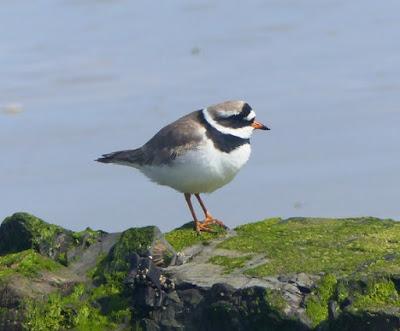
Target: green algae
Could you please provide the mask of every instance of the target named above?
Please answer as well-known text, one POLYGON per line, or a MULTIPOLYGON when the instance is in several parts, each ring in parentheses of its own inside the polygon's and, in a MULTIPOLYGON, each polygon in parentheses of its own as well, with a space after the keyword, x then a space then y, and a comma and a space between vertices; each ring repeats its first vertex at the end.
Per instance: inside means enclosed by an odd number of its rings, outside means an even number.
POLYGON ((93 300, 100 304, 102 314, 106 315, 111 322, 115 323, 120 324, 130 320, 131 314, 130 303, 128 297, 124 291, 123 287, 120 286, 113 283, 106 283, 92 289, 91 294, 91 300, 93 300))
POLYGON ((234 257, 222 256, 219 255, 211 257, 208 261, 210 263, 215 264, 223 267, 223 272, 227 274, 228 273, 230 273, 236 269, 243 268, 247 262, 251 259, 251 255, 240 256, 238 257, 234 257))
POLYGON ((394 283, 389 279, 381 278, 383 279, 372 279, 367 282, 367 286, 361 293, 357 293, 353 294, 354 300, 352 304, 352 309, 359 310, 365 310, 372 311, 381 310, 383 306, 387 309, 391 307, 396 308, 400 308, 400 296, 396 288, 394 283))
POLYGON ((29 249, 18 253, 9 254, 4 256, 0 256, 0 280, 12 275, 19 274, 29 278, 35 277, 40 272, 45 270, 50 271, 54 271, 60 268, 62 266, 49 258, 41 255, 33 250, 29 249))
POLYGON ((252 277, 304 272, 313 274, 323 272, 344 276, 356 273, 365 274, 371 272, 386 273, 389 268, 391 273, 400 273, 400 264, 392 261, 399 259, 400 243, 400 224, 390 220, 382 220, 374 218, 335 219, 295 218, 284 221, 278 218, 274 218, 255 223, 247 224, 236 228, 237 236, 226 240, 219 245, 220 248, 239 250, 245 253, 264 253, 269 262, 245 272, 252 277))
MULTIPOLYGON (((292 219, 285 221, 278 219, 271 219, 241 226, 236 229, 238 236, 225 240, 218 247, 244 252, 242 257, 214 256, 209 262, 222 266, 227 273, 244 267, 254 253, 260 253, 266 256, 269 262, 246 272, 255 277, 270 275, 304 272, 315 274, 326 273, 305 298, 306 315, 311 319, 313 327, 320 326, 328 320, 328 306, 331 301, 336 301, 336 313, 362 314, 366 312, 380 312, 392 308, 400 312, 400 296, 391 276, 400 274, 400 229, 398 223, 372 218, 358 219, 292 219)), ((116 330, 129 325, 132 313, 127 295, 124 291, 123 282, 129 270, 130 256, 134 253, 145 254, 151 245, 154 235, 154 227, 130 229, 124 232, 119 240, 107 256, 101 256, 97 265, 87 276, 96 282, 94 287, 90 283, 77 285, 71 294, 53 293, 39 300, 26 300, 26 313, 25 329, 34 331, 71 329, 78 330, 116 330)), ((51 259, 41 255, 30 247, 30 249, 0 257, 0 281, 18 273, 25 277, 34 277, 43 270, 54 271, 62 267, 51 259)), ((170 232, 166 236, 174 248, 179 250, 197 243, 207 244, 211 240, 222 236, 225 232, 197 235, 190 224, 170 232)), ((279 290, 266 290, 264 297, 254 304, 254 314, 279 314, 288 306, 279 290)), ((74 234, 75 245, 83 246, 95 244, 102 232, 87 229, 74 234)), ((219 312, 231 316, 235 313, 229 305, 222 304, 215 307, 216 317, 220 318, 219 312)), ((62 262, 65 257, 60 253, 57 261, 62 262)), ((51 243, 51 239, 43 236, 47 242, 51 243)))
POLYGON ((337 302, 341 305, 349 298, 350 294, 349 285, 347 281, 348 280, 342 279, 340 280, 338 280, 336 288, 335 298, 337 302))
POLYGON ((287 306, 287 303, 283 297, 282 293, 280 290, 270 289, 265 289, 265 300, 270 309, 280 313, 282 313, 287 306))
POLYGON ((106 282, 111 283, 122 282, 129 270, 130 266, 130 259, 134 253, 141 255, 146 254, 150 248, 154 238, 155 228, 154 226, 147 226, 149 227, 135 228, 131 228, 123 232, 120 237, 107 256, 104 257, 98 264, 96 268, 92 273, 95 280, 100 283, 106 282))
POLYGON ((88 272, 89 277, 94 281, 95 286, 91 293, 91 299, 101 304, 101 312, 107 316, 113 323, 121 323, 125 320, 125 324, 130 321, 132 313, 130 309, 129 296, 125 291, 124 285, 124 281, 130 269, 130 260, 133 254, 143 255, 147 254, 153 241, 156 229, 154 226, 139 228, 132 228, 123 232, 120 237, 109 253, 101 258, 94 269, 88 272))
POLYGON ((328 319, 328 306, 330 301, 337 302, 335 314, 338 314, 344 311, 348 314, 359 315, 364 313, 371 314, 384 312, 393 309, 400 315, 400 295, 393 281, 387 278, 377 276, 360 279, 348 278, 338 280, 334 275, 329 274, 322 277, 306 300, 306 313, 311 320, 313 326, 319 325, 328 319))
MULTIPOLYGON (((85 331, 94 330, 121 330, 129 325, 131 313, 129 302, 123 288, 123 280, 128 268, 128 261, 123 265, 123 260, 142 243, 128 230, 119 242, 114 247, 113 254, 102 282, 99 286, 93 286, 92 280, 96 280, 95 273, 89 274, 87 283, 82 283, 76 286, 71 294, 67 295, 58 291, 29 299, 25 299, 19 309, 24 312, 25 319, 24 328, 31 331, 72 329, 85 331), (120 269, 124 269, 124 275, 116 276, 120 269), (124 251, 127 255, 123 256, 124 251), (114 267, 117 271, 113 272, 114 267)), ((73 232, 47 223, 40 219, 25 213, 17 213, 5 219, 1 226, 2 231, 0 237, 4 256, 0 256, 0 280, 7 284, 8 278, 17 275, 28 278, 34 278, 44 271, 56 271, 64 265, 69 265, 67 254, 72 249, 73 258, 79 258, 80 252, 97 242, 105 233, 101 231, 95 231, 89 228, 79 232, 73 232), (14 245, 13 240, 21 242, 14 245), (29 249, 22 250, 25 246, 29 249)), ((95 272, 106 258, 103 254, 99 259, 95 272)))
POLYGON ((306 301, 306 312, 308 316, 311 320, 314 327, 320 323, 328 318, 328 305, 329 301, 334 295, 336 290, 337 280, 335 276, 331 274, 329 274, 322 277, 306 301))
POLYGON ((5 218, 0 227, 0 255, 21 251, 32 248, 39 252, 43 246, 47 248, 52 246, 57 235, 61 234, 67 231, 61 227, 46 222, 28 213, 20 212, 6 218, 5 218))
POLYGON ((104 231, 95 231, 89 228, 79 232, 75 232, 68 230, 56 225, 50 224, 39 218, 27 213, 19 212, 5 218, 0 227, 0 255, 19 252, 29 249, 32 249, 44 256, 45 255, 58 262, 66 266, 70 263, 69 258, 75 259, 79 257, 78 250, 82 250, 90 246, 95 243, 104 235, 104 231), (68 252, 77 248, 79 249, 74 251, 74 256, 69 256, 68 252))
POLYGON ((101 237, 101 236, 105 234, 105 232, 98 230, 94 230, 89 227, 88 226, 85 230, 77 232, 73 232, 72 236, 73 236, 76 245, 83 245, 87 247, 88 247, 96 243, 101 237))
POLYGON ((166 239, 176 251, 180 252, 185 248, 192 246, 196 244, 206 244, 212 240, 226 235, 226 229, 220 226, 216 225, 211 225, 212 232, 207 232, 197 233, 193 228, 193 222, 189 222, 180 227, 173 230, 165 234, 166 239))
MULTIPOLYGON (((120 330, 124 326, 130 323, 131 315, 130 304, 122 282, 123 276, 117 277, 115 274, 107 273, 102 283, 97 286, 90 286, 91 282, 87 283, 81 283, 75 286, 71 294, 65 295, 59 292, 54 292, 40 299, 29 299, 24 302, 25 316, 25 321, 24 326, 25 330, 34 331, 60 330, 69 329, 84 331, 95 331, 120 330)), ((55 270, 54 266, 62 267, 47 257, 43 257, 31 249, 29 253, 38 258, 39 263, 35 263, 33 270, 38 272, 42 270, 55 270), (44 259, 49 265, 42 263, 40 259, 44 259)), ((31 275, 32 269, 23 268, 23 276, 31 275)), ((23 253, 9 254, 5 257, 16 255, 16 259, 23 253)), ((94 278, 95 274, 93 273, 90 278, 94 278)))
POLYGON ((120 330, 130 324, 131 312, 128 299, 123 294, 120 286, 107 283, 94 288, 82 283, 75 286, 71 294, 67 295, 63 295, 59 292, 53 293, 40 300, 25 300, 26 317, 24 325, 25 329, 30 331, 57 330, 71 329, 83 331, 97 331, 120 330))
POLYGON ((80 331, 97 331, 116 330, 118 324, 111 320, 110 316, 103 314, 99 308, 95 307, 90 291, 82 284, 78 284, 74 289, 70 295, 63 296, 59 293, 53 293, 41 300, 26 300, 25 305, 25 314, 26 318, 23 325, 25 330, 34 331, 56 331, 68 329, 72 329, 80 331))

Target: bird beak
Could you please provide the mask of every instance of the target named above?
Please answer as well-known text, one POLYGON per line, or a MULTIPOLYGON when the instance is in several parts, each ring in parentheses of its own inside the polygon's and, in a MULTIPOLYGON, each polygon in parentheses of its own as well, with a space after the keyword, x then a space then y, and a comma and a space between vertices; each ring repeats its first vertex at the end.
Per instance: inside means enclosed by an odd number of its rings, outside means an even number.
POLYGON ((261 123, 257 121, 255 121, 250 125, 255 129, 266 130, 270 130, 270 129, 261 123))

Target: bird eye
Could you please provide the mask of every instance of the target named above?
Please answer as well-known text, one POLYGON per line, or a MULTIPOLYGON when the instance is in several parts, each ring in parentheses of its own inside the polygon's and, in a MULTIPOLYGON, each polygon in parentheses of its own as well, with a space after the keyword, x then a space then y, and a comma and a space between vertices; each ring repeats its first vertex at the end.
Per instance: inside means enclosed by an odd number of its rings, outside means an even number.
POLYGON ((228 114, 224 113, 216 114, 215 120, 221 125, 226 127, 233 128, 241 128, 249 126, 254 122, 255 114, 251 107, 246 103, 245 103, 239 113, 233 114, 227 117, 225 116, 228 114))
POLYGON ((244 117, 242 113, 239 114, 230 116, 231 117, 228 117, 229 120, 235 122, 239 122, 244 120, 244 117))

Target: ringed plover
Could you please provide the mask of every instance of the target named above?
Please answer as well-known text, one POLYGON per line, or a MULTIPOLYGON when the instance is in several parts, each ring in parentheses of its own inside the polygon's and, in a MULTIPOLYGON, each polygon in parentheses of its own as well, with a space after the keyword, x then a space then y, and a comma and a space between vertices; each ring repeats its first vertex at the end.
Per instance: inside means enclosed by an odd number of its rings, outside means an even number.
POLYGON ((248 160, 251 152, 250 139, 254 129, 269 130, 266 126, 255 120, 256 115, 248 103, 241 101, 226 101, 188 114, 161 129, 157 134, 141 147, 136 149, 119 151, 107 154, 96 160, 103 163, 112 163, 129 166, 136 168, 153 181, 161 185, 169 186, 179 192, 183 193, 193 218, 195 231, 211 231, 210 224, 217 224, 224 226, 222 222, 217 220, 211 215, 200 197, 200 193, 210 193, 229 183, 248 160), (196 215, 191 202, 192 194, 196 197, 205 215, 204 221, 200 222, 196 215))

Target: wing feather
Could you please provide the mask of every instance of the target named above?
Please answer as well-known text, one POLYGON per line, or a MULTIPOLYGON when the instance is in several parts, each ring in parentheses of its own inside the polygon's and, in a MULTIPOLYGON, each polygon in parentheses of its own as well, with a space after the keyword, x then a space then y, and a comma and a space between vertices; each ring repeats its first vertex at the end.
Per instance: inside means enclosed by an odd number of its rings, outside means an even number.
POLYGON ((141 148, 146 156, 146 164, 166 164, 170 162, 190 150, 196 149, 204 138, 204 128, 198 120, 200 111, 196 111, 185 116, 170 124, 163 128, 141 148))
POLYGON ((163 128, 145 144, 140 148, 136 149, 119 151, 107 154, 96 160, 103 163, 113 163, 131 166, 156 165, 167 164, 189 150, 196 149, 204 137, 204 128, 199 122, 200 111, 196 111, 187 115, 168 125, 163 128))

